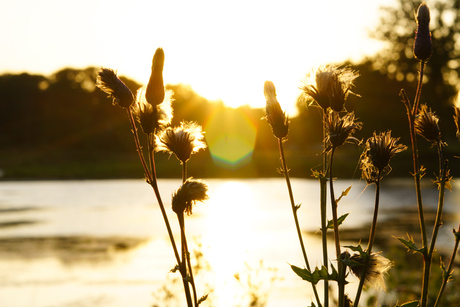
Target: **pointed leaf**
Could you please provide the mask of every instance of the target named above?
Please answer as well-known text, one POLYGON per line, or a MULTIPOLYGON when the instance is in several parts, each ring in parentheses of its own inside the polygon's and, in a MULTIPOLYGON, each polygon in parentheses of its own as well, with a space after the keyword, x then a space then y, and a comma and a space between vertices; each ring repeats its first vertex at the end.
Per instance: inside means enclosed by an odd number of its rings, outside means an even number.
POLYGON ((417 252, 423 254, 424 254, 425 250, 425 248, 418 248, 415 243, 413 239, 413 238, 408 235, 408 240, 406 240, 402 238, 398 238, 399 241, 405 245, 408 249, 408 250, 412 250, 415 254, 417 252))
POLYGON ((291 269, 300 277, 304 280, 305 280, 315 285, 321 280, 325 280, 326 279, 331 280, 338 281, 338 273, 336 269, 332 266, 332 274, 328 274, 327 270, 323 265, 321 269, 315 268, 316 269, 312 272, 307 269, 303 269, 293 265, 291 265, 291 269))
MULTIPOLYGON (((349 214, 350 213, 347 213, 343 215, 338 218, 337 223, 338 221, 338 226, 340 226, 342 224, 349 214)), ((333 229, 333 224, 334 226, 333 220, 328 220, 327 227, 327 229, 333 229)))

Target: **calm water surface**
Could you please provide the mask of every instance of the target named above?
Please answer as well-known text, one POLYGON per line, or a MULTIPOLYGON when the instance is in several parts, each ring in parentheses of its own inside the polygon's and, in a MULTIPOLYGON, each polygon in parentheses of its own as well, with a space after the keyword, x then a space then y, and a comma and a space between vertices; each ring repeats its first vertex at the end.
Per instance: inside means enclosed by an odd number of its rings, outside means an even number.
MULTIPOLYGON (((183 306, 181 284, 174 281, 174 274, 168 272, 174 267, 174 258, 163 221, 151 188, 141 180, 0 182, 0 301, 4 307, 99 306, 176 306, 175 300, 165 300, 165 285, 178 285, 178 306, 183 306)), ((200 295, 212 289, 209 302, 214 306, 247 306, 250 292, 267 302, 266 306, 306 306, 312 296, 309 285, 293 274, 288 264, 303 265, 284 180, 280 179, 258 180, 207 180, 210 188, 209 201, 194 208, 194 214, 185 221, 191 249, 201 251, 198 291, 200 295)), ((402 235, 409 229, 417 229, 416 207, 412 180, 388 180, 382 188, 380 220, 384 234, 402 235)), ((359 181, 338 181, 336 185, 336 194, 352 185, 351 191, 339 204, 339 214, 351 212, 343 227, 345 240, 354 243, 365 241, 372 216, 374 189, 359 181)), ((319 187, 315 180, 296 179, 292 182, 296 203, 302 204, 299 215, 310 264, 319 266, 321 257, 320 238, 316 233, 319 228, 319 187)), ((460 220, 458 183, 451 192, 447 192, 445 208, 447 220, 441 230, 440 244, 448 249, 451 244, 451 230, 460 220)), ((171 193, 179 187, 180 180, 159 180, 165 204, 169 204, 171 193)), ((425 205, 428 212, 436 207, 437 197, 436 189, 431 187, 425 190, 425 205)), ((167 205, 173 230, 177 235, 176 218, 167 205)))

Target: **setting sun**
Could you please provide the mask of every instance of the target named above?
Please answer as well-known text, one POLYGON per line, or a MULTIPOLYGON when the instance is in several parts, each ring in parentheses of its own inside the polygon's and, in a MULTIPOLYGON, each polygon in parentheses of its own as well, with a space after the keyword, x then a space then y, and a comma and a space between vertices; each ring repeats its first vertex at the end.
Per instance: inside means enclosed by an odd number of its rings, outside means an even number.
POLYGON ((54 0, 45 3, 33 1, 3 2, 0 23, 3 29, 11 29, 3 36, 1 44, 4 55, 0 61, 2 72, 19 72, 24 71, 49 74, 62 67, 102 66, 111 68, 142 83, 148 80, 153 53, 157 47, 163 47, 166 54, 164 73, 166 83, 175 84, 179 83, 190 84, 195 91, 210 100, 222 100, 227 105, 233 107, 248 105, 255 107, 264 107, 263 85, 266 80, 272 80, 276 86, 280 103, 293 116, 299 82, 314 65, 360 58, 377 50, 381 45, 369 39, 367 29, 374 28, 379 5, 393 2, 389 0, 373 1, 286 1, 282 3, 269 1, 169 1, 165 2, 131 1, 128 6, 125 1, 80 1, 78 6, 71 6, 61 1, 54 0))

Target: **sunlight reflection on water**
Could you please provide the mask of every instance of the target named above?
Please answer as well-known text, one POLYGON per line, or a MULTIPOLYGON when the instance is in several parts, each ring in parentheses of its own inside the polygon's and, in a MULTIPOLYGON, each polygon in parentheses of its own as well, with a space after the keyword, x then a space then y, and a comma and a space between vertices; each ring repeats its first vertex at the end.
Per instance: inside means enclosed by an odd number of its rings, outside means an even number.
MULTIPOLYGON (((98 181, 68 181, 0 182, 0 296, 3 306, 19 307, 26 306, 151 306, 157 301, 163 285, 173 275, 168 273, 174 266, 173 255, 163 222, 150 187, 141 180, 102 180, 98 181)), ((280 179, 254 180, 209 180, 210 200, 194 207, 194 214, 186 219, 186 225, 191 250, 199 248, 210 271, 200 273, 212 289, 210 300, 216 306, 232 306, 248 303, 248 287, 252 286, 262 299, 267 295, 267 306, 305 306, 312 296, 311 288, 292 273, 288 264, 303 265, 284 180, 280 179)), ((292 184, 297 204, 302 204, 299 214, 300 222, 305 234, 305 243, 311 266, 319 265, 321 260, 320 239, 315 233, 319 228, 319 186, 314 180, 294 179, 292 184)), ((351 212, 343 228, 354 228, 370 225, 374 193, 373 187, 366 188, 360 181, 340 181, 335 184, 338 192, 353 184, 352 191, 339 203, 339 214, 351 212)), ((388 181, 382 188, 380 220, 392 219, 398 212, 415 204, 412 186, 404 181, 388 181)), ((445 208, 458 222, 460 194, 455 192, 447 194, 445 208)), ((170 203, 170 194, 180 185, 180 180, 160 180, 160 188, 166 204, 170 203)), ((436 189, 426 191, 426 205, 428 209, 436 206, 436 189)), ((175 217, 167 205, 174 233, 179 234, 175 217)), ((443 231, 448 234, 455 225, 454 221, 446 221, 443 231)), ((439 241, 447 244, 451 242, 447 235, 439 241)), ((207 289, 198 285, 199 295, 207 289)), ((179 288, 179 303, 183 299, 179 288)))

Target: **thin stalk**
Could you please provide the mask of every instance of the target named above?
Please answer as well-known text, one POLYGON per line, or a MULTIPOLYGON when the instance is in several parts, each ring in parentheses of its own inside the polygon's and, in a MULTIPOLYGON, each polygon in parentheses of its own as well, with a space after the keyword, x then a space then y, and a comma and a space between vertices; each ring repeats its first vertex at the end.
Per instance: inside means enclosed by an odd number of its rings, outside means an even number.
MULTIPOLYGON (((190 285, 191 283, 194 298, 194 302, 195 306, 198 306, 197 299, 197 295, 196 286, 194 282, 193 272, 190 259, 190 255, 185 234, 185 220, 182 221, 183 225, 181 227, 181 231, 183 231, 183 245, 185 249, 185 254, 189 273, 190 281, 190 285)), ((182 183, 186 182, 187 176, 187 166, 186 162, 182 162, 182 183)))
MULTIPOLYGON (((438 233, 439 229, 442 225, 442 216, 444 201, 445 191, 446 177, 447 169, 447 165, 445 165, 441 170, 441 180, 439 190, 438 206, 437 211, 435 222, 432 235, 430 247, 428 251, 428 252, 430 256, 431 257, 434 251, 435 246, 438 233)), ((447 161, 444 163, 447 164, 447 161)))
MULTIPOLYGON (((185 226, 184 213, 177 214, 180 227, 181 235, 181 262, 179 266, 183 281, 184 285, 185 295, 186 293, 187 306, 192 307, 198 304, 193 305, 189 286, 189 276, 187 273, 187 263, 188 253, 187 249, 185 231, 185 226)), ((196 301, 196 294, 195 296, 195 303, 196 301)))
POLYGON ((127 108, 127 111, 134 139, 137 152, 138 152, 139 158, 143 167, 145 175, 150 182, 152 179, 152 173, 150 172, 142 152, 142 148, 140 144, 139 137, 137 132, 137 128, 131 108, 127 108))
MULTIPOLYGON (((328 272, 328 264, 329 260, 328 258, 327 235, 327 197, 327 179, 326 175, 327 167, 327 156, 325 152, 322 156, 323 158, 322 174, 320 174, 320 201, 321 223, 322 249, 323 253, 323 265, 328 272)), ((324 284, 324 306, 327 307, 329 306, 329 285, 328 276, 325 277, 324 284)), ((323 136, 323 148, 325 151, 326 145, 326 133, 324 124, 325 122, 324 118, 326 115, 324 111, 321 114, 323 118, 322 132, 323 136)))
POLYGON ((380 187, 380 176, 381 174, 379 170, 376 183, 375 200, 373 220, 370 232, 367 250, 366 249, 367 256, 365 260, 364 265, 362 276, 360 277, 360 281, 354 303, 354 306, 357 307, 360 299, 366 276, 367 268, 369 261, 375 237, 377 225, 378 213, 379 209, 380 187))
MULTIPOLYGON (((333 175, 333 160, 335 149, 335 147, 333 147, 330 154, 329 173, 329 180, 331 201, 333 222, 334 234, 334 238, 336 251, 336 255, 338 266, 338 272, 339 276, 344 276, 344 266, 342 261, 340 257, 341 253, 339 231, 338 225, 337 202, 334 194, 333 179, 332 181, 333 175)), ((345 285, 344 280, 339 280, 338 284, 339 290, 339 297, 338 295, 339 303, 339 307, 344 306, 344 299, 345 295, 344 291, 345 289, 345 285)))
MULTIPOLYGON (((297 211, 299 207, 295 205, 292 189, 288 172, 285 159, 283 146, 282 141, 279 137, 278 142, 280 154, 280 158, 282 163, 283 171, 287 186, 289 194, 291 206, 294 218, 296 228, 303 256, 305 261, 306 267, 309 271, 311 271, 308 259, 303 241, 302 235, 300 227, 298 220, 297 211)), ((322 306, 317 291, 316 286, 312 283, 312 287, 318 306, 322 306)))
MULTIPOLYGON (((433 307, 437 307, 440 302, 446 286, 450 276, 455 259, 455 257, 457 253, 460 240, 460 236, 456 235, 455 237, 456 237, 453 251, 450 260, 449 264, 444 276, 443 277, 443 281, 439 292, 437 298, 433 307)), ((460 231, 460 225, 458 231, 459 233, 460 231)), ((454 228, 454 234, 456 233, 454 228)))
POLYGON ((422 245, 424 249, 423 254, 424 261, 422 286, 421 301, 421 307, 426 307, 427 305, 428 288, 431 262, 431 256, 427 252, 427 233, 422 202, 421 187, 421 171, 419 164, 415 128, 415 118, 417 114, 423 84, 424 62, 420 61, 421 68, 419 73, 419 77, 416 95, 414 101, 412 111, 409 117, 410 121, 411 139, 413 156, 414 170, 417 197, 417 201, 419 216, 422 239, 422 245))

